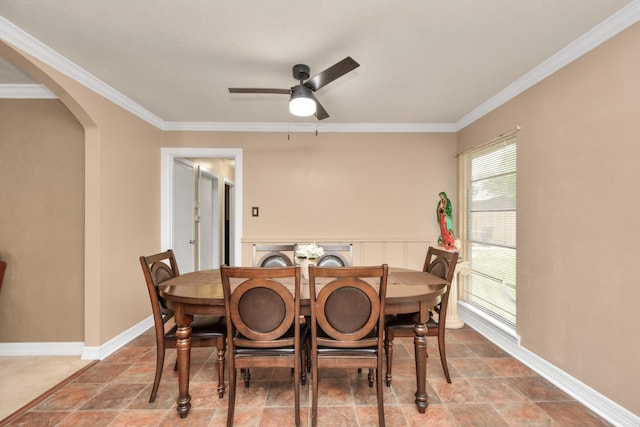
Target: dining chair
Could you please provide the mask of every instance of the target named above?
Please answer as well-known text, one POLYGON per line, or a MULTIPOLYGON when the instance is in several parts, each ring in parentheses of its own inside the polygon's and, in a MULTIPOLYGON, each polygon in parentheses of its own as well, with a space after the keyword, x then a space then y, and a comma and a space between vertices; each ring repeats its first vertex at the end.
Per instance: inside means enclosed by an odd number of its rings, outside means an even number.
POLYGON ((255 267, 281 267, 292 266, 295 256, 296 244, 264 244, 266 245, 253 244, 253 260, 252 265, 255 267))
MULTIPOLYGON (((154 402, 162 375, 166 350, 168 348, 176 348, 177 340, 177 324, 166 331, 165 324, 174 317, 174 312, 159 293, 159 287, 164 281, 180 275, 178 267, 173 250, 170 250, 150 256, 141 256, 140 261, 150 297, 153 316, 156 342, 156 364, 155 377, 149 401, 154 402)), ((207 316, 196 315, 191 323, 191 347, 217 347, 218 390, 219 399, 223 397, 225 388, 224 379, 226 343, 226 324, 223 317, 207 316)))
POLYGON ((233 425, 237 377, 237 369, 247 370, 253 367, 286 367, 293 368, 294 381, 295 421, 296 426, 300 426, 300 398, 299 393, 302 358, 301 347, 300 294, 300 267, 237 267, 221 266, 221 274, 227 322, 229 365, 229 380, 227 426, 233 425))
POLYGON ((383 399, 383 348, 384 310, 387 285, 388 265, 378 266, 342 267, 320 267, 310 266, 309 277, 311 345, 312 393, 312 427, 317 425, 318 411, 319 369, 329 367, 374 369, 376 374, 376 389, 379 426, 385 426, 383 399))
MULTIPOLYGON (((427 328, 427 336, 437 336, 441 363, 447 382, 451 383, 446 357, 445 334, 446 314, 451 286, 458 258, 458 253, 429 247, 426 256, 423 271, 445 278, 449 283, 439 302, 429 313, 429 318, 426 324, 427 328), (434 316, 434 311, 438 316, 437 322, 434 316)), ((390 387, 392 379, 393 343, 395 337, 415 337, 414 327, 419 318, 419 313, 410 313, 389 317, 386 322, 385 331, 385 345, 387 361, 386 385, 390 387)))
POLYGON ((353 244, 320 244, 319 247, 323 248, 324 254, 318 260, 317 265, 323 267, 345 267, 353 265, 353 244))

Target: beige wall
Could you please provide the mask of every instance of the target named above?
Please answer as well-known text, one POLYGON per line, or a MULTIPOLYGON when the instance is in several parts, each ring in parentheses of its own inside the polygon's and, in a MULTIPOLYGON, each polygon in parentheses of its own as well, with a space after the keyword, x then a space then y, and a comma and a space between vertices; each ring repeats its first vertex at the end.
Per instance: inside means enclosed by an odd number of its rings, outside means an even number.
POLYGON ((0 257, 9 263, 0 298, 0 342, 82 342, 84 338, 83 322, 84 282, 84 136, 82 127, 70 112, 57 100, 0 100, 0 257))
MULTIPOLYGON (((158 251, 160 244, 159 228, 160 191, 159 184, 161 131, 58 72, 0 41, 0 55, 46 85, 72 113, 84 128, 84 343, 88 346, 99 346, 151 315, 146 288, 142 283, 138 256, 158 251)), ((15 306, 10 309, 10 316, 20 316, 23 306, 15 306)), ((52 340, 48 332, 36 339, 44 341, 52 340)), ((25 336, 24 341, 34 341, 35 337, 25 336)), ((33 166, 49 167, 48 163, 33 166)), ((74 319, 83 314, 73 313, 74 319)))
POLYGON ((439 233, 435 212, 439 191, 446 191, 454 201, 457 195, 456 135, 452 133, 431 134, 343 133, 294 133, 289 140, 285 133, 246 133, 168 132, 162 145, 173 147, 208 147, 241 148, 243 152, 244 187, 243 214, 243 264, 251 265, 250 244, 254 242, 303 242, 315 241, 356 243, 355 260, 357 264, 388 262, 398 265, 421 268, 428 242, 435 242, 439 233), (259 207, 260 217, 251 217, 252 206, 259 207))
POLYGON ((636 187, 640 180, 640 142, 637 122, 640 112, 640 23, 632 27, 483 118, 459 132, 459 147, 461 151, 520 125, 522 129, 518 134, 518 259, 517 330, 523 346, 635 413, 640 415, 640 400, 636 397, 640 378, 640 342, 637 338, 637 308, 640 297, 636 267, 640 252, 635 242, 640 234, 640 198, 636 187))

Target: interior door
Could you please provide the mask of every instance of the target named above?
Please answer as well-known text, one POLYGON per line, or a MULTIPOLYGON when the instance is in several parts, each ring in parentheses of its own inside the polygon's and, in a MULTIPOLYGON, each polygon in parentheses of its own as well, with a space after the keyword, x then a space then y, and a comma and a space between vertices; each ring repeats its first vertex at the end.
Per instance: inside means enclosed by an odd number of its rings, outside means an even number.
POLYGON ((235 263, 235 186, 233 182, 225 179, 225 241, 226 245, 225 262, 231 266, 237 265, 235 263))
POLYGON ((180 272, 184 273, 195 271, 195 179, 194 164, 183 159, 174 159, 173 196, 173 213, 172 236, 173 248, 180 272))
POLYGON ((198 246, 198 270, 215 269, 220 267, 220 213, 219 178, 204 168, 199 167, 198 202, 198 246))

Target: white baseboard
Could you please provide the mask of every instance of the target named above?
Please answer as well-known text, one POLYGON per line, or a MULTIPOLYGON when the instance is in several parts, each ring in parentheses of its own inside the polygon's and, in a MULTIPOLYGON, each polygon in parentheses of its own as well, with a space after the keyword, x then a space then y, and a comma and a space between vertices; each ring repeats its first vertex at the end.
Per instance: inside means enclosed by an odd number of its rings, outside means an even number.
POLYGON ((100 346, 85 346, 83 349, 81 359, 86 360, 102 360, 107 357, 144 332, 148 329, 153 326, 153 316, 147 318, 100 346))
POLYGON ((482 312, 463 302, 458 302, 458 314, 463 321, 497 345, 572 397, 609 422, 616 426, 627 426, 631 427, 640 426, 640 416, 636 415, 550 363, 534 353, 521 346, 519 338, 513 331, 503 326, 482 312))
POLYGON ((85 346, 83 342, 29 342, 7 343, 0 343, 0 356, 81 356, 81 360, 102 360, 148 329, 153 326, 153 316, 149 317, 120 334, 101 346, 95 347, 85 346))

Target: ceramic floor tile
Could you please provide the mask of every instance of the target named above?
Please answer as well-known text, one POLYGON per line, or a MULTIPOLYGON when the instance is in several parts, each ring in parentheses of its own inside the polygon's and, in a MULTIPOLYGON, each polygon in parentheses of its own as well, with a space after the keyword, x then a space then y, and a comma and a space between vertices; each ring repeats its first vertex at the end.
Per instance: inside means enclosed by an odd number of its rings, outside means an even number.
POLYGON ((88 384, 78 383, 71 383, 54 393, 33 409, 40 411, 55 410, 76 410, 90 399, 103 390, 107 386, 104 384, 96 384, 92 383, 88 384))
POLYGON ((53 411, 40 412, 36 411, 29 411, 10 424, 13 427, 21 426, 28 427, 38 426, 39 427, 54 426, 63 421, 66 417, 70 416, 73 412, 53 411))
POLYGON ((318 420, 317 425, 320 426, 343 427, 359 427, 358 418, 356 411, 355 406, 331 406, 327 407, 318 407, 318 420))
POLYGON ((117 409, 123 409, 145 388, 145 384, 123 384, 115 383, 106 387, 96 395, 90 399, 78 409, 83 410, 94 410, 117 409))
POLYGON ((495 371, 481 359, 477 358, 467 358, 465 359, 448 359, 448 365, 456 369, 456 370, 461 376, 466 378, 489 377, 497 377, 500 375, 495 371))
POLYGON ((513 384, 531 400, 536 402, 547 401, 569 401, 573 399, 562 391, 540 376, 533 377, 527 377, 511 378, 510 381, 513 384))
POLYGON ((481 394, 465 379, 458 379, 450 384, 443 380, 432 379, 430 383, 442 402, 448 404, 483 403, 487 401, 485 397, 481 394))
MULTIPOLYGON (((269 387, 266 400, 265 407, 294 407, 295 398, 293 381, 271 381, 269 387)), ((307 391, 307 386, 300 386, 301 394, 300 392, 301 397, 306 389, 307 391)), ((306 405, 308 402, 301 402, 301 405, 306 405)))
MULTIPOLYGON (((192 408, 187 418, 180 418, 178 413, 174 411, 169 411, 165 417, 159 425, 162 427, 174 427, 178 426, 183 427, 198 427, 207 426, 211 424, 216 413, 216 410, 210 409, 192 408)), ((235 424, 239 426, 244 424, 235 424)))
POLYGON ((318 406, 335 406, 354 405, 355 403, 351 391, 350 385, 348 380, 320 379, 318 386, 318 406))
POLYGON ((74 427, 85 426, 98 427, 109 426, 112 421, 120 414, 116 411, 108 411, 79 411, 73 412, 70 416, 66 418, 59 424, 55 427, 74 427))
POLYGON ((538 376, 535 372, 519 361, 510 357, 505 358, 501 357, 499 358, 482 358, 483 362, 493 369, 497 374, 503 377, 523 377, 538 376))
POLYGON ((131 363, 114 363, 100 362, 74 380, 75 383, 110 383, 115 380, 115 378, 128 369, 131 365, 131 363))
POLYGON ((489 342, 481 342, 477 343, 473 342, 471 343, 465 343, 466 347, 468 348, 479 357, 509 357, 509 354, 494 344, 489 342))
POLYGON ((502 378, 469 378, 468 381, 475 390, 488 402, 519 402, 527 400, 527 397, 515 387, 506 379, 502 378))
POLYGON ((510 426, 515 427, 525 426, 530 427, 560 427, 560 425, 551 418, 551 416, 536 404, 530 401, 524 401, 520 402, 505 402, 493 403, 493 407, 510 426))
POLYGON ((449 410, 461 427, 476 427, 480 426, 503 427, 510 427, 505 421, 495 410, 491 405, 485 404, 459 404, 449 406, 449 410))
MULTIPOLYGON (((356 406, 356 412, 358 424, 360 427, 379 426, 378 409, 376 404, 372 405, 368 405, 356 406)), ((384 410, 384 417, 386 426, 390 427, 395 426, 399 427, 402 426, 406 426, 404 415, 400 407, 396 405, 388 406, 390 405, 385 405, 384 410)))
POLYGON ((410 427, 435 426, 440 427, 459 427, 459 425, 452 414, 451 414, 446 405, 438 404, 429 404, 424 414, 419 413, 415 405, 403 404, 405 405, 401 405, 407 424, 406 425, 410 427))
POLYGON ((606 422, 583 406, 576 402, 537 402, 538 406, 542 408, 546 412, 560 425, 565 426, 596 427, 609 426, 610 424, 606 422))
MULTIPOLYGON (((609 426, 603 420, 533 371, 492 344, 467 326, 458 330, 447 330, 447 345, 449 366, 453 384, 446 383, 439 358, 437 340, 433 337, 428 338, 427 380, 428 406, 424 414, 420 414, 414 403, 416 387, 413 338, 397 338, 394 342, 395 351, 392 387, 383 386, 386 426, 508 426, 517 427, 609 426)), ((226 426, 229 378, 228 365, 225 374, 227 389, 221 400, 216 392, 218 383, 215 348, 193 348, 190 375, 191 410, 187 419, 181 419, 176 410, 178 391, 177 374, 174 370, 176 349, 167 349, 162 380, 154 403, 148 402, 155 369, 155 341, 151 328, 103 361, 96 364, 29 407, 11 417, 12 426, 89 426, 93 427, 108 426, 226 426)), ((376 389, 368 386, 368 369, 319 369, 318 427, 358 427, 378 425, 376 389)), ((245 388, 242 376, 238 376, 234 422, 236 426, 281 427, 292 425, 294 418, 293 376, 289 368, 252 369, 250 386, 245 388)), ((308 374, 308 384, 300 387, 301 418, 303 427, 310 425, 312 378, 308 374)), ((17 390, 21 384, 19 380, 11 385, 17 390)), ((46 385, 46 391, 57 384, 46 385)), ((4 364, 0 357, 0 373, 4 364)), ((6 408, 2 399, 0 409, 6 408)), ((20 369, 10 368, 9 373, 20 369)))
MULTIPOLYGON (((265 407, 262 412, 260 423, 259 422, 260 427, 272 427, 295 426, 295 412, 292 407, 265 407)), ((305 426, 308 424, 309 408, 301 408, 300 413, 300 425, 305 426)))

